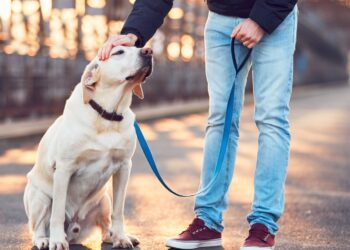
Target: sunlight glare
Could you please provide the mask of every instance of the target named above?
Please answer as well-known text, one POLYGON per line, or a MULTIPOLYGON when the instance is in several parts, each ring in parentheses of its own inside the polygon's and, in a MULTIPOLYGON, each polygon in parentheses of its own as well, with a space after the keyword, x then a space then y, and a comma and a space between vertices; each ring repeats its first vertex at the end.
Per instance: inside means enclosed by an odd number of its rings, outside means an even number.
POLYGON ((47 21, 49 20, 51 16, 52 6, 52 0, 40 0, 40 3, 42 15, 44 20, 47 21))

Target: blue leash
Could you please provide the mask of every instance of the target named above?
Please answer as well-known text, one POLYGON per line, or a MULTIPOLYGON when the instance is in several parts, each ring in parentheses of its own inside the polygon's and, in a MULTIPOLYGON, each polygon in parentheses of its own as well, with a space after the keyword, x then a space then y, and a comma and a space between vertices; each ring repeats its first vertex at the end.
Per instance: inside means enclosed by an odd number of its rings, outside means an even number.
MULTIPOLYGON (((235 89, 235 78, 234 80, 227 105, 222 139, 219 154, 215 168, 213 177, 209 184, 197 192, 193 194, 186 195, 180 194, 172 190, 165 182, 161 176, 159 172, 156 164, 150 149, 144 136, 136 120, 135 119, 134 125, 139 142, 143 152, 153 172, 161 184, 171 193, 177 196, 182 197, 191 197, 197 195, 206 191, 212 187, 216 181, 221 171, 228 144, 230 130, 232 121, 235 89)), ((231 51, 233 63, 234 67, 236 71, 236 77, 245 64, 248 60, 252 51, 253 50, 249 50, 246 56, 240 65, 238 66, 236 59, 234 47, 234 37, 231 42, 231 51)))

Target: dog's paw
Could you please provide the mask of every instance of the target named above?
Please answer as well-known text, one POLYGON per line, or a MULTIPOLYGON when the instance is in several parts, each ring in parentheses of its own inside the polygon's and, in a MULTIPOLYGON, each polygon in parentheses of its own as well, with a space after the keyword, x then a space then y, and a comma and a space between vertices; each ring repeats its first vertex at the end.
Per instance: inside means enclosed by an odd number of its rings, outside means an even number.
POLYGON ((65 237, 50 237, 49 248, 51 250, 69 250, 69 244, 65 237))
POLYGON ((132 242, 128 236, 124 235, 123 236, 117 237, 115 238, 114 236, 113 243, 113 248, 132 248, 134 247, 132 242))
POLYGON ((107 242, 109 241, 114 245, 111 247, 116 248, 121 248, 125 249, 129 248, 129 249, 139 244, 139 241, 134 237, 119 233, 113 233, 111 230, 109 234, 109 235, 107 242))
POLYGON ((34 242, 34 246, 35 246, 39 249, 43 249, 48 248, 49 244, 49 238, 45 237, 39 237, 33 240, 34 242))
POLYGON ((132 243, 134 247, 140 244, 140 241, 135 237, 131 235, 128 235, 128 236, 132 243))

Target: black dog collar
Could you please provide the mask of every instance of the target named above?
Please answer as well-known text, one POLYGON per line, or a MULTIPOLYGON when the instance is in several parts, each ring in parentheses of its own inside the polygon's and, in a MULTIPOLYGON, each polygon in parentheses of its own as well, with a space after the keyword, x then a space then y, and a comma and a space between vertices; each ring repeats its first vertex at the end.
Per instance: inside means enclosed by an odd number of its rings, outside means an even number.
POLYGON ((122 115, 115 112, 109 112, 105 110, 97 103, 93 100, 90 100, 89 103, 92 108, 98 113, 100 114, 100 116, 107 120, 120 122, 121 121, 123 120, 123 116, 122 115))

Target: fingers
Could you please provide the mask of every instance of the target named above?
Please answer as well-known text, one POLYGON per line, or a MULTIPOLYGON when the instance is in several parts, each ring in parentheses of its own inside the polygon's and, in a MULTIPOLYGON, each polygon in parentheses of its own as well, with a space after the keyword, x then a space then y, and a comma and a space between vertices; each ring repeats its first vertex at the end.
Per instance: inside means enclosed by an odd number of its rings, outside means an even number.
POLYGON ((242 24, 239 24, 234 30, 232 33, 232 38, 234 38, 240 41, 244 44, 248 42, 251 38, 242 28, 242 24))
POLYGON ((114 40, 107 41, 100 50, 99 55, 99 59, 103 61, 104 60, 108 59, 111 51, 113 47, 118 46, 118 43, 115 42, 119 40, 112 39, 114 40))
POLYGON ((244 44, 244 46, 250 49, 254 47, 257 43, 258 42, 252 41, 254 42, 251 42, 244 44))
POLYGON ((98 53, 99 60, 105 60, 106 48, 108 45, 106 42, 100 50, 99 55, 98 53))
POLYGON ((109 43, 104 47, 103 58, 101 59, 105 60, 109 58, 110 52, 111 51, 113 47, 112 43, 109 43))
POLYGON ((240 25, 236 26, 236 27, 233 31, 231 35, 232 38, 236 38, 237 35, 241 28, 241 25, 240 25))
POLYGON ((240 26, 235 35, 235 38, 243 43, 244 43, 249 40, 251 39, 251 35, 244 29, 241 27, 240 26))
POLYGON ((257 44, 259 39, 258 40, 254 34, 247 33, 241 29, 235 33, 235 39, 239 40, 244 46, 248 48, 252 48, 257 44))
POLYGON ((257 40, 253 38, 251 38, 246 40, 243 42, 243 44, 244 46, 250 49, 254 47, 257 43, 257 40))
POLYGON ((236 39, 240 41, 242 44, 248 48, 253 48, 256 44, 260 42, 264 35, 264 31, 257 23, 252 20, 249 18, 239 24, 233 31, 231 36, 236 39))
POLYGON ((244 34, 240 31, 236 34, 235 38, 240 41, 242 42, 243 38, 245 38, 245 34, 244 34))
POLYGON ((243 44, 246 48, 250 43, 249 39, 248 41, 243 42, 243 44))
POLYGON ((121 38, 117 40, 116 40, 113 42, 113 46, 118 46, 122 45, 129 46, 133 46, 132 42, 130 38, 126 36, 125 36, 121 38))
POLYGON ((105 56, 107 47, 108 45, 107 44, 103 46, 101 54, 101 60, 105 60, 107 58, 105 56))
POLYGON ((127 46, 134 46, 136 41, 134 40, 132 36, 126 35, 117 35, 115 36, 110 38, 103 46, 99 51, 98 56, 101 61, 108 59, 110 55, 110 53, 113 48, 114 47, 122 45, 127 46))
POLYGON ((245 47, 248 47, 248 45, 252 44, 254 39, 248 34, 245 33, 240 30, 240 31, 236 33, 238 34, 236 34, 235 39, 239 40, 245 47))

